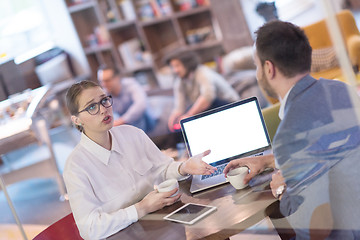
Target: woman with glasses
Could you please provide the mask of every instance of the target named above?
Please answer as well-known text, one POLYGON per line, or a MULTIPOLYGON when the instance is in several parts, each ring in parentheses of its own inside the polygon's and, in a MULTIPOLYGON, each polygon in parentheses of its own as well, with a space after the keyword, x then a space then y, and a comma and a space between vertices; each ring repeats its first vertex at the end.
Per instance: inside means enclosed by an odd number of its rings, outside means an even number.
POLYGON ((67 160, 63 174, 69 198, 71 208, 77 225, 81 235, 84 239, 101 239, 120 231, 147 214, 172 204, 180 198, 180 194, 170 197, 177 192, 177 188, 167 193, 160 193, 153 189, 154 184, 159 183, 167 179, 174 178, 179 179, 188 174, 211 174, 217 169, 202 161, 202 157, 208 155, 209 151, 189 159, 181 163, 175 162, 161 152, 142 130, 128 125, 113 127, 112 98, 106 95, 102 88, 94 82, 88 81, 82 81, 71 86, 66 95, 67 106, 71 114, 71 120, 81 133, 81 139, 67 160))

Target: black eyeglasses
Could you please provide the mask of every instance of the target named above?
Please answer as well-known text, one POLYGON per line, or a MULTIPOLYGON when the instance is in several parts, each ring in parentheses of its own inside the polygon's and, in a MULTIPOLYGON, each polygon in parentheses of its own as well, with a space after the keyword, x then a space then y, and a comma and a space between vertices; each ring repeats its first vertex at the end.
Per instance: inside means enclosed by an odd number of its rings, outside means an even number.
POLYGON ((78 114, 82 112, 87 111, 89 114, 94 115, 98 114, 98 113, 100 109, 100 103, 103 107, 107 108, 111 107, 113 103, 112 96, 110 95, 101 99, 99 102, 90 104, 89 106, 82 110, 78 112, 78 114))

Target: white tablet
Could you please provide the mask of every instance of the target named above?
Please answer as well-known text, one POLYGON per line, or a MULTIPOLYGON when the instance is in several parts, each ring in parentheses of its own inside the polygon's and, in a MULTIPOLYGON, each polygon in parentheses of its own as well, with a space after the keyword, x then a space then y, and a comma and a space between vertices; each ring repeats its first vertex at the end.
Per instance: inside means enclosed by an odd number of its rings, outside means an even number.
POLYGON ((204 217, 212 212, 216 210, 216 207, 212 206, 198 204, 192 203, 188 203, 174 211, 163 218, 163 219, 181 223, 188 224, 192 224, 204 217))

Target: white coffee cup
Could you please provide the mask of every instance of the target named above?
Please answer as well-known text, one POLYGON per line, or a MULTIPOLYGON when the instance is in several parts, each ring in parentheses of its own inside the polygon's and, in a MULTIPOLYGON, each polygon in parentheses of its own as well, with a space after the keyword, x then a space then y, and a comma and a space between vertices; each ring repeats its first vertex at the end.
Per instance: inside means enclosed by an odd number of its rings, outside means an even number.
MULTIPOLYGON (((158 192, 167 192, 171 191, 176 188, 179 188, 179 185, 177 179, 169 179, 159 184, 156 188, 158 192)), ((172 197, 176 196, 179 192, 178 190, 176 193, 171 196, 172 197)))
POLYGON ((233 187, 237 189, 241 189, 245 188, 248 184, 244 184, 244 179, 245 177, 248 173, 248 168, 246 167, 241 167, 230 170, 227 174, 227 178, 233 187))

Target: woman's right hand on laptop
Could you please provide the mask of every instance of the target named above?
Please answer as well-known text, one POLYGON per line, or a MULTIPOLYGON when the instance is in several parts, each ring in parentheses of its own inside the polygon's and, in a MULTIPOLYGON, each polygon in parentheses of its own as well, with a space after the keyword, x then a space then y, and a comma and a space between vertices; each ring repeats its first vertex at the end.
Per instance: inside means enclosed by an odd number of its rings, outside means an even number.
POLYGON ((217 169, 217 168, 210 165, 203 161, 202 158, 210 154, 211 150, 208 150, 204 152, 194 156, 190 158, 181 164, 179 168, 179 173, 182 175, 190 174, 193 175, 208 175, 214 173, 217 169))
POLYGON ((245 175, 244 182, 246 184, 255 176, 269 167, 273 168, 275 164, 273 154, 269 154, 269 155, 256 156, 237 159, 231 160, 227 165, 224 170, 225 177, 226 177, 228 172, 233 169, 240 167, 245 166, 249 168, 249 172, 246 177, 245 175))

